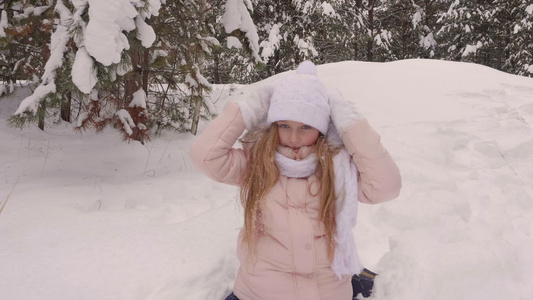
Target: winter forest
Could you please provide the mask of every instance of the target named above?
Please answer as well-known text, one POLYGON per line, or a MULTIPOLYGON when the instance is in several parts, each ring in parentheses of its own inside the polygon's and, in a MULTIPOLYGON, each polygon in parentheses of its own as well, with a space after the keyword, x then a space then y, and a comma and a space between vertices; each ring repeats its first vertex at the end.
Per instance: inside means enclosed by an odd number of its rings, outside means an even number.
POLYGON ((31 88, 32 94, 24 100, 8 121, 13 127, 36 126, 43 129, 63 121, 71 122, 76 131, 92 130, 99 132, 109 126, 119 130, 124 140, 143 143, 164 130, 197 133, 199 118, 209 118, 215 113, 211 94, 212 84, 248 84, 294 68, 299 62, 309 59, 319 64, 351 60, 381 62, 420 58, 479 63, 508 73, 526 76, 533 76, 533 4, 526 0, 348 0, 193 0, 1 0, 0 8, 0 95, 9 95, 22 86, 31 88))

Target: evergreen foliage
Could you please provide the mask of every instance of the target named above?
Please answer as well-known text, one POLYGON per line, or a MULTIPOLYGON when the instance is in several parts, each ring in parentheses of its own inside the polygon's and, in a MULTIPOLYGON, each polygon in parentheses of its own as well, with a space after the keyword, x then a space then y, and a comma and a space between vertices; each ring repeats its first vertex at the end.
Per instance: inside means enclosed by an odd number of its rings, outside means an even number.
POLYGON ((256 0, 255 10, 252 16, 257 27, 261 41, 261 55, 265 62, 263 67, 258 73, 258 79, 265 78, 284 71, 295 68, 300 62, 317 57, 319 55, 316 42, 323 30, 328 28, 335 16, 330 13, 331 1, 303 0, 282 1, 274 0, 260 1, 256 0))
POLYGON ((210 99, 211 83, 230 83, 248 84, 290 69, 309 58, 319 64, 348 60, 377 61, 381 62, 412 58, 427 58, 480 63, 509 73, 527 76, 533 76, 533 5, 527 0, 297 0, 107 0, 0 0, 0 95, 13 92, 18 82, 32 82, 34 94, 24 100, 16 114, 9 119, 12 126, 19 127, 35 123, 42 129, 63 121, 72 122, 77 131, 91 130, 100 131, 110 126, 119 130, 126 141, 134 140, 142 143, 165 130, 196 133, 199 118, 210 118, 215 112, 210 99), (111 41, 118 49, 112 54, 99 52, 98 28, 108 20, 100 20, 98 5, 120 6, 116 14, 128 13, 114 23, 116 39, 111 41))

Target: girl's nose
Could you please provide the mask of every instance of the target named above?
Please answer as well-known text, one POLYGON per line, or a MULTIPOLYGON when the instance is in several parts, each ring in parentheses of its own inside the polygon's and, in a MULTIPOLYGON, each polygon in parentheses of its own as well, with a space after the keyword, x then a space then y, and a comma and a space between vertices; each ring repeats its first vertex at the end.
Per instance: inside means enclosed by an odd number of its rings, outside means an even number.
POLYGON ((298 147, 299 145, 300 136, 296 130, 293 130, 291 133, 291 141, 292 147, 298 147))

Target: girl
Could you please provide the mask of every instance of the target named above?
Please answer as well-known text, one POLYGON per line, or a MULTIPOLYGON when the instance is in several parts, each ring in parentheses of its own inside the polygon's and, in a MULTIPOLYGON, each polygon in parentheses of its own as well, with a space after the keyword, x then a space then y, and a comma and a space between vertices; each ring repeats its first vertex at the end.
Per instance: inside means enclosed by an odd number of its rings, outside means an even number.
POLYGON ((295 74, 284 77, 273 86, 263 86, 250 95, 242 95, 243 100, 228 102, 222 112, 194 143, 190 152, 193 163, 213 180, 239 186, 241 201, 244 208, 244 225, 238 241, 238 256, 241 263, 234 286, 234 293, 227 299, 254 300, 292 300, 307 299, 350 300, 352 296, 351 276, 363 270, 356 250, 352 230, 355 225, 357 202, 378 203, 398 197, 401 185, 400 173, 395 163, 380 142, 379 136, 359 114, 337 93, 329 93, 316 75, 316 66, 307 61, 300 65, 295 74), (245 129, 249 130, 242 140, 244 149, 232 148, 245 129))

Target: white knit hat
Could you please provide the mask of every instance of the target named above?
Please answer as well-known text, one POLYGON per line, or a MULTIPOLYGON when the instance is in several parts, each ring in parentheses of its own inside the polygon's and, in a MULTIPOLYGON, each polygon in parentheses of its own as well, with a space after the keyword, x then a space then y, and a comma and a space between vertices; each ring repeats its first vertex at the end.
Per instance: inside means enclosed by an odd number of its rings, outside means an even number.
POLYGON ((309 61, 305 61, 297 68, 296 73, 281 79, 274 88, 268 113, 267 122, 269 125, 276 121, 287 120, 300 122, 311 126, 317 129, 324 135, 327 133, 330 120, 330 109, 327 90, 318 77, 316 65, 309 61))

